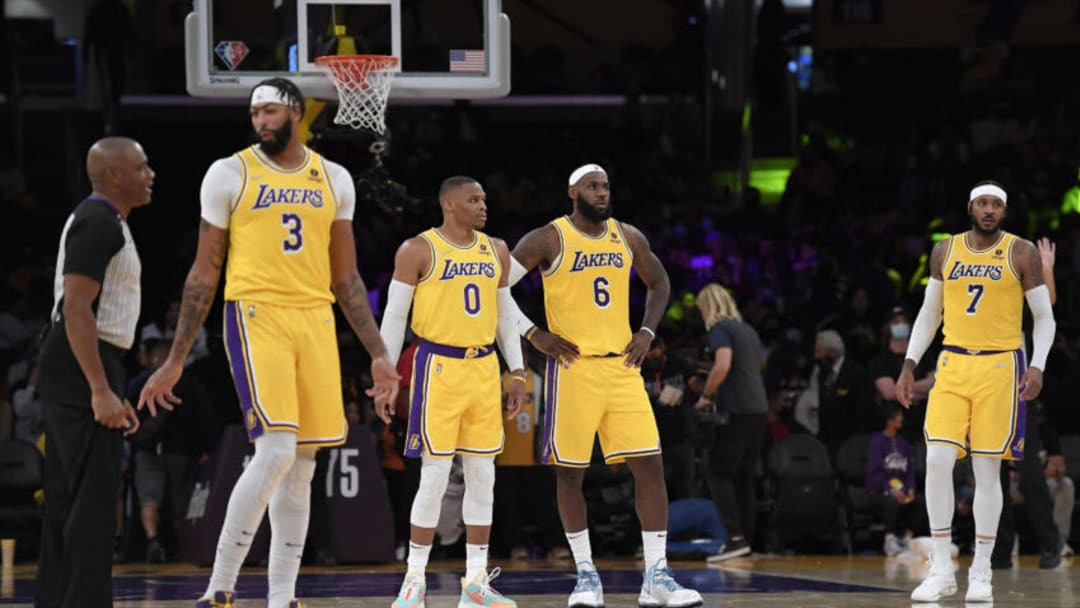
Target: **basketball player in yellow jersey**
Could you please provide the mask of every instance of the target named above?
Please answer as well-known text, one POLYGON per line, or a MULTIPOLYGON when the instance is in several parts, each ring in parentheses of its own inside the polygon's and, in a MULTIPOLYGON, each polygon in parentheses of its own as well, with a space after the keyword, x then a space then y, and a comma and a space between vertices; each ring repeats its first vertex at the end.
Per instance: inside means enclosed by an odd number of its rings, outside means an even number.
POLYGON ((420 481, 412 506, 408 571, 392 608, 423 608, 426 594, 425 572, 454 455, 461 453, 465 485, 462 513, 466 529, 466 575, 461 581, 460 607, 512 608, 517 605, 491 588, 487 560, 493 505, 495 471, 494 458, 503 448, 502 395, 498 360, 493 351, 496 339, 514 379, 508 397, 509 417, 517 416, 524 402, 526 381, 520 342, 513 318, 504 314, 512 301, 507 283, 510 253, 506 244, 479 231, 486 223, 487 205, 483 188, 472 178, 459 176, 445 179, 438 194, 444 223, 405 241, 397 252, 381 332, 393 361, 400 355, 407 317, 412 307, 412 329, 420 341, 414 357, 409 420, 405 456, 422 458, 420 481))
POLYGON ((924 433, 927 444, 925 493, 933 543, 929 575, 911 595, 914 601, 935 602, 958 591, 951 555, 951 524, 954 506, 953 469, 956 457, 970 451, 976 486, 973 508, 976 531, 975 555, 970 569, 967 602, 992 602, 991 559, 1003 502, 999 474, 1002 459, 1022 459, 1026 401, 1036 398, 1042 387, 1042 373, 1054 338, 1055 324, 1049 292, 1044 283, 1040 255, 1033 243, 1001 230, 1006 215, 1007 193, 998 183, 987 181, 976 185, 970 192, 968 207, 972 229, 936 243, 930 258, 930 278, 921 309, 912 328, 906 359, 897 381, 898 401, 907 408, 914 394, 913 370, 935 336, 943 317, 943 346, 928 402, 924 433), (1026 298, 1034 319, 1031 365, 1025 368, 1022 346, 1022 307, 1026 298))
POLYGON ((602 586, 591 558, 585 502, 582 485, 597 433, 607 463, 626 462, 634 475, 636 510, 641 522, 646 576, 637 602, 644 607, 688 607, 702 604, 699 592, 681 587, 674 579, 666 561, 667 498, 658 431, 639 367, 648 351, 668 301, 670 289, 667 273, 642 233, 633 226, 613 219, 608 176, 601 166, 588 163, 570 175, 568 192, 574 212, 526 234, 513 249, 511 285, 536 266, 541 267, 548 331, 564 340, 560 343, 519 315, 516 325, 530 341, 549 356, 545 382, 546 398, 544 462, 557 465, 557 497, 561 519, 578 569, 578 582, 567 603, 571 608, 604 606, 602 586), (648 287, 643 323, 636 332, 631 330, 629 315, 630 268, 634 269, 648 287))
POLYGON ((227 253, 224 322, 227 351, 245 422, 256 452, 232 490, 208 589, 197 607, 234 607, 234 589, 238 572, 268 505, 272 531, 268 568, 269 590, 267 608, 297 608, 301 604, 293 596, 309 520, 311 483, 317 447, 342 444, 346 437, 336 333, 332 305, 335 299, 371 357, 374 388, 368 391, 382 416, 396 397, 398 378, 369 309, 366 290, 357 271, 352 226, 354 187, 348 172, 304 146, 294 133, 304 108, 303 95, 291 81, 275 77, 253 88, 249 101, 251 123, 260 143, 212 164, 201 186, 202 219, 196 259, 185 284, 176 335, 166 363, 148 380, 138 404, 167 408, 179 402, 172 393, 190 348, 209 311, 227 253))

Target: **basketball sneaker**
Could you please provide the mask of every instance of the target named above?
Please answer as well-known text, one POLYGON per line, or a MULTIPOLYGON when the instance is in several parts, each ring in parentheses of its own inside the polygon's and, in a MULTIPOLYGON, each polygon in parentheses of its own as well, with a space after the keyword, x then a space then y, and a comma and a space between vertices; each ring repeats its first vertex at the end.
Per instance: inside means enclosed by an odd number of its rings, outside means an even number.
POLYGON ((568 599, 568 608, 603 608, 604 604, 602 583, 597 570, 590 565, 578 570, 576 585, 568 599))
POLYGON ((236 597, 234 592, 230 591, 218 591, 214 593, 212 598, 201 598, 196 604, 196 608, 236 608, 236 597))
POLYGON ((918 602, 936 602, 945 597, 955 594, 958 590, 954 567, 950 559, 939 565, 931 557, 929 571, 926 578, 911 594, 911 600, 918 602))
POLYGON ((306 605, 301 602, 301 601, 297 599, 292 599, 287 606, 287 608, 306 608, 306 605))
POLYGON ((965 598, 966 602, 993 602, 993 597, 991 581, 992 577, 992 573, 989 565, 985 564, 973 565, 969 570, 969 583, 965 598))
POLYGON ((492 588, 490 584, 501 572, 500 568, 495 568, 490 574, 480 573, 471 580, 461 579, 462 591, 459 602, 458 608, 468 608, 478 606, 489 608, 516 608, 517 603, 501 594, 492 588))
POLYGON ((672 572, 668 566, 666 560, 660 560, 646 571, 638 600, 639 608, 688 608, 703 605, 703 598, 697 591, 683 587, 674 580, 672 572))
POLYGON ((407 574, 402 584, 397 597, 392 604, 392 608, 425 608, 426 584, 424 578, 420 576, 407 574))

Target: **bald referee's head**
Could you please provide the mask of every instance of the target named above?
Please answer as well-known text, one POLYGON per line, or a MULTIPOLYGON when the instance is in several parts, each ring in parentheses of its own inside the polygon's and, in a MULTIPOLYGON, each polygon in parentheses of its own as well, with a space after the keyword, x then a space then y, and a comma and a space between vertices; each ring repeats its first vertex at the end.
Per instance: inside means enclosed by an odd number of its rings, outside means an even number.
POLYGON ((137 141, 124 137, 106 137, 95 142, 88 151, 86 164, 87 172, 95 193, 109 201, 124 213, 135 207, 150 203, 155 172, 150 168, 145 152, 137 141))

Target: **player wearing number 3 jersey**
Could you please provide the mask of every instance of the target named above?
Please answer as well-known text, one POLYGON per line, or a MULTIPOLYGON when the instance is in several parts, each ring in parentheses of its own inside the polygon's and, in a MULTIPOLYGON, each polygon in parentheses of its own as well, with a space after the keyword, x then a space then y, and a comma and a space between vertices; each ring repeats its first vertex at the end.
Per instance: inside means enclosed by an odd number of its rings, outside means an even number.
POLYGON ((167 360, 146 383, 138 404, 169 408, 180 402, 171 394, 188 353, 214 299, 222 267, 227 255, 223 336, 248 435, 255 445, 255 454, 239 478, 230 497, 209 585, 198 608, 233 608, 237 574, 268 507, 272 532, 267 570, 269 585, 268 608, 300 607, 293 597, 310 514, 310 489, 317 447, 344 443, 347 431, 343 410, 337 339, 332 304, 335 300, 372 358, 373 396, 377 412, 388 421, 386 410, 395 401, 399 379, 378 333, 356 265, 353 231, 354 187, 348 172, 303 145, 294 131, 303 114, 304 98, 295 83, 278 77, 258 84, 249 98, 250 119, 259 143, 211 165, 202 183, 200 236, 196 258, 185 284, 176 335, 167 360))
POLYGON ((510 419, 520 412, 525 396, 525 376, 520 341, 512 318, 505 316, 511 298, 507 282, 510 252, 504 242, 481 233, 487 218, 486 194, 473 178, 460 176, 446 179, 438 192, 444 223, 405 241, 397 252, 381 332, 393 359, 400 355, 408 312, 412 307, 412 328, 420 341, 414 356, 410 399, 411 403, 405 449, 406 456, 422 458, 421 477, 410 515, 411 530, 407 572, 394 608, 423 608, 426 594, 425 572, 454 455, 461 453, 465 485, 461 514, 466 528, 466 575, 463 579, 459 607, 509 608, 517 605, 491 588, 487 562, 494 493, 494 458, 503 448, 499 362, 493 351, 496 338, 512 375, 508 404, 510 419))

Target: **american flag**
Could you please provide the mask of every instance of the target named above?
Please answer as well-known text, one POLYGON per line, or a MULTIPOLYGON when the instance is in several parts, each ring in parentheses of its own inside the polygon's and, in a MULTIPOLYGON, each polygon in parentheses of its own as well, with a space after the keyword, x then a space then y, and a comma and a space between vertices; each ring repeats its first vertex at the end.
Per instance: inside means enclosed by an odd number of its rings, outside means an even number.
POLYGON ((465 50, 455 49, 450 51, 450 72, 483 72, 485 69, 485 53, 481 50, 465 50))

